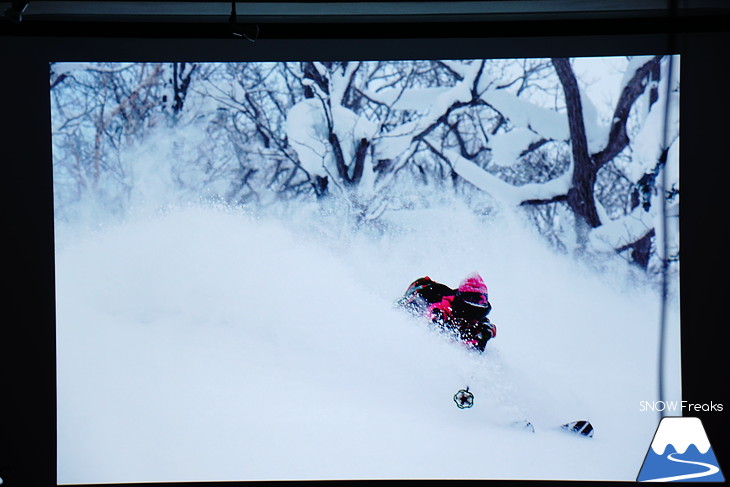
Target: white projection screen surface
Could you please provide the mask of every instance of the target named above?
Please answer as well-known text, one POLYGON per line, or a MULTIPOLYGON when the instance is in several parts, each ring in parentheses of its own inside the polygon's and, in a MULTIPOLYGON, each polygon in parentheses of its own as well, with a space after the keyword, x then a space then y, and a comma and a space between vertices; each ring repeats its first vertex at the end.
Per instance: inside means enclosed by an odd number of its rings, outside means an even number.
POLYGON ((473 479, 634 481, 657 424, 657 415, 639 405, 681 399, 679 293, 679 133, 680 55, 631 56, 259 61, 235 62, 51 62, 49 66, 54 198, 57 399, 57 472, 58 484, 213 481, 473 479), (456 291, 476 272, 483 281, 491 308, 487 317, 495 330, 481 352, 464 339, 460 322, 437 321, 431 308, 415 315, 397 304, 413 281, 426 276, 456 291), (594 434, 589 438, 561 428, 573 421, 590 421, 594 434), (453 396, 463 389, 473 395, 472 407, 459 407, 453 396), (662 326, 665 347, 657 346, 662 326), (660 351, 664 365, 660 388, 660 351))

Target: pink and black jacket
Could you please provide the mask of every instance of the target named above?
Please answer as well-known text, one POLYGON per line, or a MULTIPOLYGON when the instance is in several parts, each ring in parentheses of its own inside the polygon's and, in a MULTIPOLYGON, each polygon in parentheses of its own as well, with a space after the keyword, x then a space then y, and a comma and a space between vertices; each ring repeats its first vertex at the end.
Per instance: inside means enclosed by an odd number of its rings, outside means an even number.
POLYGON ((480 275, 473 273, 463 280, 456 290, 432 280, 427 276, 414 281, 398 304, 408 309, 414 314, 427 317, 440 328, 455 334, 466 344, 481 352, 485 347, 487 342, 496 336, 496 326, 490 322, 487 316, 492 309, 488 299, 488 289, 480 275))

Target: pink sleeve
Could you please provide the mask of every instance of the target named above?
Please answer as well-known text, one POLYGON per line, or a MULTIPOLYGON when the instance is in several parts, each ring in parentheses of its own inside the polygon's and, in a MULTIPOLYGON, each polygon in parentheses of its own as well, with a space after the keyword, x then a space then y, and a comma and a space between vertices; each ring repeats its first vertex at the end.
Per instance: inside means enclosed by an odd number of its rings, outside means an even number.
POLYGON ((429 314, 429 318, 433 320, 440 315, 446 318, 450 317, 452 313, 452 308, 451 306, 453 298, 452 296, 448 296, 443 298, 440 302, 435 303, 430 306, 428 310, 429 314))

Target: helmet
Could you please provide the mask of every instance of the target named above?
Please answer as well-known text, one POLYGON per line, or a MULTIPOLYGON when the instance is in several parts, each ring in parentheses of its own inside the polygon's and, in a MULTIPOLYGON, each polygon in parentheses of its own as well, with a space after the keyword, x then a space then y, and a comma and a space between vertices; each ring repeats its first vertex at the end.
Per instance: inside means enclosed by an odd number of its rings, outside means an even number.
POLYGON ((473 273, 466 277, 458 287, 454 300, 454 310, 456 314, 468 319, 472 319, 476 320, 484 318, 491 311, 491 306, 488 300, 488 290, 481 276, 477 273, 473 273))
MULTIPOLYGON (((459 286, 457 292, 466 295, 471 295, 475 296, 478 295, 483 296, 483 304, 488 301, 488 289, 481 276, 477 273, 472 273, 463 280, 459 286)), ((475 304, 479 304, 482 300, 478 298, 476 298, 475 304)))

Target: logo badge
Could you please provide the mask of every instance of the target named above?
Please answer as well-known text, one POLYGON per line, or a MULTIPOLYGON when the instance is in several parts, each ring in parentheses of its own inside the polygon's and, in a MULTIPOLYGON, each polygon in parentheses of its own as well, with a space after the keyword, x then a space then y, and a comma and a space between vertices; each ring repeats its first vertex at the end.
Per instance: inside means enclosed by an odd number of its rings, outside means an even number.
POLYGON ((672 481, 693 482, 724 482, 724 478, 704 428, 700 419, 695 417, 665 417, 660 421, 637 478, 638 482, 668 482, 672 481))

